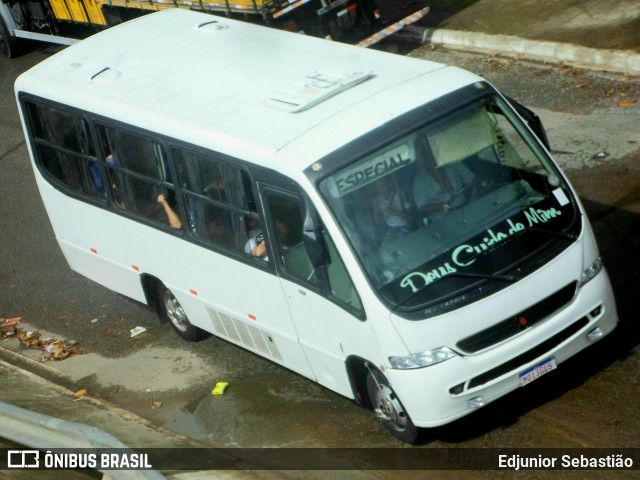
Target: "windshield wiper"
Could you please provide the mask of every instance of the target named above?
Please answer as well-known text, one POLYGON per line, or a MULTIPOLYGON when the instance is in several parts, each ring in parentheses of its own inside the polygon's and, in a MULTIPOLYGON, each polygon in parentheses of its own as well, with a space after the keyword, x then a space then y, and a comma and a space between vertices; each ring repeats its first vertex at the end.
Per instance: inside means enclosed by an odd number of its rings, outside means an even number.
POLYGON ((573 241, 579 237, 575 234, 567 233, 563 231, 558 231, 547 229, 540 228, 536 227, 529 227, 524 230, 521 233, 525 231, 529 231, 545 233, 552 235, 561 237, 566 238, 573 241))
POLYGON ((391 311, 395 311, 401 307, 407 302, 422 292, 427 288, 442 280, 450 277, 469 278, 493 280, 501 281, 511 283, 517 280, 517 277, 512 275, 499 275, 485 274, 466 272, 453 272, 441 277, 420 289, 420 290, 414 292, 398 303, 391 311))
POLYGON ((514 276, 510 275, 501 275, 483 274, 467 272, 456 272, 445 275, 442 279, 449 277, 475 278, 487 279, 504 281, 510 283, 518 279, 514 276))

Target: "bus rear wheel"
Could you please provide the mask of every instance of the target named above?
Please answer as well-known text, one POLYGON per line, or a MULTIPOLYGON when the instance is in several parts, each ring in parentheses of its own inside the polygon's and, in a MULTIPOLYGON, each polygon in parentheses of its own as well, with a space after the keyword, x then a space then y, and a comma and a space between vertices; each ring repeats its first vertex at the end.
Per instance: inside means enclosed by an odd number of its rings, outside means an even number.
POLYGON ((403 442, 411 444, 416 444, 419 436, 419 430, 413 423, 398 397, 395 393, 382 373, 375 371, 370 371, 367 376, 367 389, 372 408, 377 417, 392 435, 403 442))
POLYGON ((184 310, 171 291, 161 284, 158 287, 157 307, 159 316, 163 322, 169 322, 171 326, 178 335, 185 340, 193 342, 198 341, 208 336, 207 332, 191 324, 184 310))

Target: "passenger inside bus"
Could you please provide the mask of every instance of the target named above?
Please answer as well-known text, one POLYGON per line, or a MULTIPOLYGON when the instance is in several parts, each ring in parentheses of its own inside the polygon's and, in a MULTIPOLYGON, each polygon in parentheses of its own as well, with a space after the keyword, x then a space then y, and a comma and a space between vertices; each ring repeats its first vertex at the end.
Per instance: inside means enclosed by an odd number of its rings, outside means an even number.
POLYGON ((264 234, 261 228, 259 220, 249 216, 247 219, 248 239, 245 245, 245 253, 249 254, 262 260, 268 261, 266 242, 264 240, 264 234))
POLYGON ((228 248, 233 247, 233 233, 231 223, 226 212, 222 212, 211 217, 207 222, 206 230, 207 239, 218 245, 228 248))
POLYGON ((274 221, 275 231, 281 250, 286 250, 300 242, 294 240, 291 229, 286 221, 279 219, 274 221))
POLYGON ((220 175, 216 175, 214 179, 208 184, 204 188, 203 192, 210 198, 218 201, 227 202, 227 196, 225 191, 225 187, 223 179, 220 175))
POLYGON ((160 194, 157 198, 157 202, 161 205, 164 211, 168 218, 169 224, 172 228, 177 230, 182 229, 182 221, 180 217, 170 205, 165 194, 160 194))

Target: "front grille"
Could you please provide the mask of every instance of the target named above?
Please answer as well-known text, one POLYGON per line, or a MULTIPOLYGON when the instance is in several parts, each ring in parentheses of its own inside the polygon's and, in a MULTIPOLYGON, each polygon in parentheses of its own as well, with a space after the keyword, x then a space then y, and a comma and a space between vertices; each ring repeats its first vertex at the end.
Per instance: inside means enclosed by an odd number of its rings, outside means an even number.
POLYGON ((520 355, 470 380, 467 388, 470 389, 484 384, 532 361, 549 351, 573 335, 588 324, 589 320, 585 317, 581 318, 560 332, 535 347, 520 355))
POLYGON ((527 329, 549 317, 553 313, 567 305, 573 298, 577 289, 577 282, 572 282, 556 292, 515 315, 473 335, 461 340, 457 343, 457 347, 464 352, 469 353, 474 353, 496 344, 527 329))

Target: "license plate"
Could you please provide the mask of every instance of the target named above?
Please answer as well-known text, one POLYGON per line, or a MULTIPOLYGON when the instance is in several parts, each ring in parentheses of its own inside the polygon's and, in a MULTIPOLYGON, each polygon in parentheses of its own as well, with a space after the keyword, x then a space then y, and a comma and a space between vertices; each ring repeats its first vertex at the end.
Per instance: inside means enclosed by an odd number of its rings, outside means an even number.
POLYGON ((557 366, 554 358, 550 358, 542 363, 519 375, 520 381, 520 385, 524 386, 528 384, 542 376, 557 368, 557 366))

